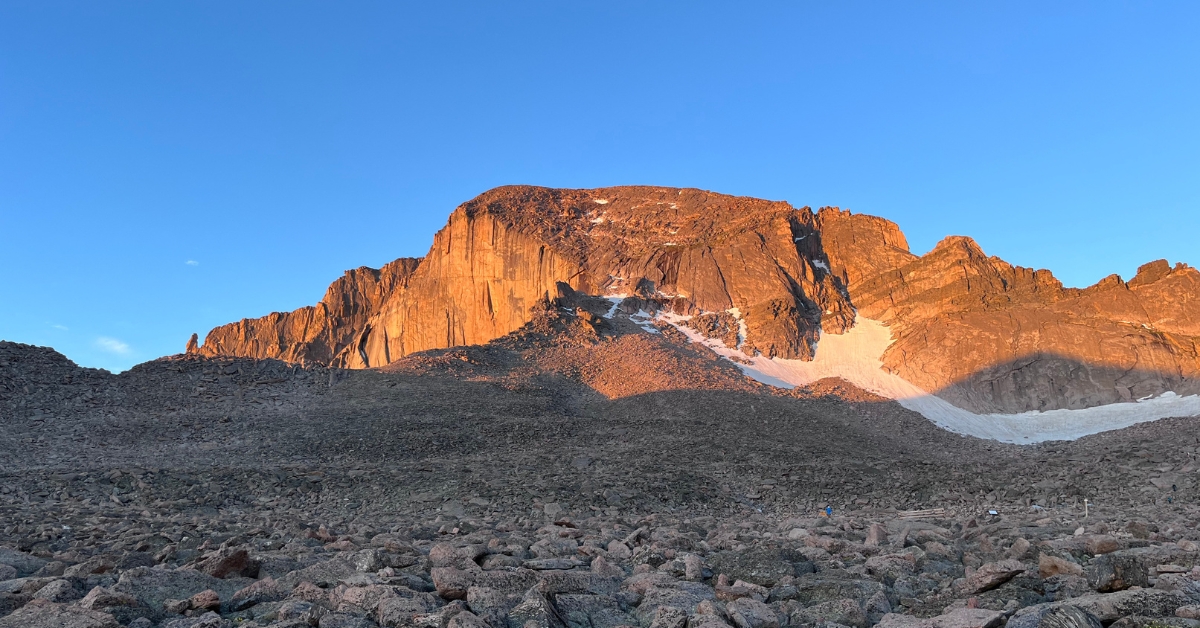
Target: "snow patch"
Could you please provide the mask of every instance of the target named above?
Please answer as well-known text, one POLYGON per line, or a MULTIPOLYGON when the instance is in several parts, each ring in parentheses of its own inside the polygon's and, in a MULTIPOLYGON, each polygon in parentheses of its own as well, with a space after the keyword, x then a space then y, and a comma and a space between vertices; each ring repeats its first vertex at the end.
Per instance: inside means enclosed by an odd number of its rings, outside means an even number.
POLYGON ((609 201, 605 199, 594 199, 593 201, 595 204, 604 205, 609 203, 609 201))
POLYGON ((600 224, 604 222, 605 222, 605 218, 601 216, 593 219, 590 222, 594 224, 600 224))
MULTIPOLYGON (((746 375, 765 384, 786 388, 807 385, 824 378, 837 377, 875 394, 895 400, 904 407, 919 413, 943 429, 966 435, 1012 443, 1027 444, 1053 440, 1073 440, 1088 435, 1170 417, 1188 417, 1200 415, 1200 395, 1180 396, 1171 392, 1153 398, 1076 410, 1033 411, 1016 414, 976 414, 956 406, 883 369, 881 357, 892 341, 891 332, 884 323, 859 316, 852 330, 840 335, 822 335, 814 361, 809 362, 759 356, 750 357, 716 339, 705 338, 694 330, 678 324, 690 317, 662 314, 659 319, 672 324, 694 342, 707 346, 720 355, 732 359, 746 375)), ((744 340, 745 326, 736 307, 727 311, 739 319, 739 346, 744 340)))
POLYGON ((611 319, 615 316, 621 303, 629 295, 621 294, 607 295, 605 298, 613 304, 605 315, 604 313, 604 318, 611 319))
POLYGON ((661 332, 653 326, 654 314, 647 312, 644 310, 640 310, 635 314, 630 315, 629 319, 640 327, 646 332, 654 334, 660 334, 661 332))
POLYGON ((811 262, 814 267, 819 268, 826 272, 826 273, 830 273, 831 271, 828 265, 824 261, 818 260, 814 260, 811 262))
POLYGON ((740 312, 739 307, 728 308, 727 313, 731 314, 737 321, 739 326, 738 335, 737 333, 738 343, 737 348, 740 348, 744 343, 748 334, 748 328, 740 312))

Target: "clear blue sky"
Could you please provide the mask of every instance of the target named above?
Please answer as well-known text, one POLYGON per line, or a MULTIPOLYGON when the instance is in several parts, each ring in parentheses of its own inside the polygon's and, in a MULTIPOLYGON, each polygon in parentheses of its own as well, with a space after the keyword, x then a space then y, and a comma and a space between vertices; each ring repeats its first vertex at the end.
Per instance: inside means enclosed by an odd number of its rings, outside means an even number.
POLYGON ((1159 258, 1200 264, 1200 2, 478 2, 57 2, 8 0, 0 4, 0 338, 55 347, 80 364, 117 370, 182 349, 188 336, 225 322, 315 303, 343 269, 424 254, 452 207, 495 185, 521 183, 568 187, 646 184, 693 187, 881 215, 899 222, 918 253, 950 234, 973 235, 987 252, 1021 265, 1052 269, 1067 285, 1084 286, 1114 272, 1128 278, 1140 263, 1159 258))

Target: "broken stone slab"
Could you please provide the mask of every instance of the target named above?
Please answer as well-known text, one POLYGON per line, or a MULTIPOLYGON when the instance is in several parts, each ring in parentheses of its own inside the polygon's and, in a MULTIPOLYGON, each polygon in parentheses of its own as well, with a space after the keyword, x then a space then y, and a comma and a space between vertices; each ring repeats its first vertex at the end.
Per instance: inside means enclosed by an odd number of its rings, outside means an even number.
POLYGON ((642 625, 647 625, 653 621, 659 607, 669 607, 681 609, 690 615, 694 613, 697 607, 706 600, 713 600, 716 596, 711 588, 702 584, 683 581, 674 582, 667 586, 653 586, 646 589, 634 614, 642 625))
POLYGON ((726 608, 728 615, 737 628, 780 628, 781 621, 775 610, 760 600, 744 597, 730 602, 726 608))
POLYGON ((1023 609, 1010 619, 1006 628, 1102 628, 1102 624, 1098 618, 1083 608, 1069 605, 1040 605, 1036 607, 1028 607, 1032 610, 1023 609))
POLYGON ((99 586, 95 586, 76 604, 80 607, 91 610, 100 610, 118 607, 133 607, 139 605, 139 600, 132 595, 122 592, 112 590, 99 586))
POLYGON ((707 561, 714 574, 725 574, 732 580, 742 580, 763 586, 772 587, 784 577, 795 576, 814 571, 811 561, 801 552, 789 549, 753 549, 744 551, 731 551, 719 552, 708 557, 707 561))
POLYGON ((355 565, 352 561, 342 558, 333 558, 328 560, 322 561, 288 573, 277 579, 281 586, 287 589, 291 589, 303 582, 310 582, 317 586, 328 587, 336 585, 339 580, 359 573, 355 565))
POLYGON ((566 594, 588 594, 608 596, 614 595, 620 590, 623 578, 619 576, 608 576, 589 571, 567 570, 550 570, 537 572, 538 587, 543 593, 551 595, 566 594))
POLYGON ((506 594, 513 594, 521 596, 532 587, 538 583, 539 579, 543 577, 540 572, 526 569, 517 568, 510 570, 484 571, 475 574, 472 586, 481 587, 500 591, 506 594))
POLYGON ((433 567, 452 567, 460 569, 468 569, 477 568, 476 560, 486 554, 486 547, 477 544, 457 547, 448 543, 442 542, 430 547, 429 558, 433 567))
POLYGON ((522 565, 526 568, 536 570, 567 570, 586 565, 588 563, 572 558, 540 558, 522 561, 522 565))
POLYGON ((375 616, 380 626, 389 627, 406 626, 413 626, 417 617, 429 613, 436 607, 435 603, 422 596, 413 597, 393 597, 387 598, 377 603, 375 616))
POLYGON ((431 570, 431 576, 437 591, 440 596, 448 600, 461 600, 466 599, 469 587, 473 584, 476 576, 480 572, 449 567, 436 567, 431 570))
POLYGON ((972 574, 966 577, 964 588, 968 593, 981 593, 998 587, 1025 571, 1025 565, 1016 559, 1008 559, 997 562, 985 564, 981 566, 972 574))
POLYGON ((1175 610, 1188 603, 1187 598, 1179 593, 1152 589, 1127 589, 1120 592, 1085 595, 1061 601, 1031 606, 1019 610, 1009 621, 1007 628, 1034 628, 1042 615, 1052 609, 1068 606, 1080 609, 1093 616, 1102 623, 1107 625, 1125 616, 1136 615, 1158 617, 1174 616, 1175 610))
POLYGON ((618 601, 611 596, 588 594, 562 594, 554 596, 554 606, 567 628, 614 628, 636 624, 636 620, 622 610, 618 601))
POLYGON ((790 625, 801 625, 822 624, 829 622, 852 628, 866 628, 870 623, 870 619, 855 599, 843 599, 824 602, 794 611, 790 618, 790 625))
POLYGON ((1038 561, 1038 570, 1039 574, 1043 579, 1065 574, 1065 575, 1082 576, 1084 572, 1083 567, 1078 564, 1059 557, 1046 554, 1040 554, 1038 561))
POLYGON ((267 577, 251 584, 233 593, 228 603, 229 609, 235 612, 240 611, 255 605, 266 602, 282 600, 286 594, 273 578, 267 577))
POLYGON ((1004 623, 1005 616, 1004 612, 975 608, 958 608, 939 616, 931 618, 921 618, 893 613, 885 615, 877 625, 877 628, 997 628, 1004 623))
POLYGON ((321 617, 317 628, 376 628, 377 624, 364 617, 343 613, 330 613, 321 617))
POLYGON ((887 527, 878 523, 873 523, 868 529, 864 545, 871 547, 878 547, 886 545, 888 541, 887 527))
POLYGON ((531 588, 523 597, 522 601, 508 613, 507 622, 507 628, 565 628, 564 623, 545 595, 535 588, 531 588))
POLYGON ((47 600, 53 602, 63 603, 72 601, 81 598, 80 593, 70 581, 66 580, 55 580, 40 588, 33 597, 47 600))
POLYGON ((120 624, 111 614, 87 609, 76 606, 55 603, 45 600, 35 599, 9 615, 0 619, 0 628, 119 628, 120 624))
MULTIPOLYGON (((46 560, 33 556, 29 554, 8 548, 0 547, 0 565, 6 565, 15 569, 16 573, 15 577, 26 577, 33 574, 47 564, 46 560)), ((1 581, 9 578, 0 578, 1 581)))
POLYGON ((206 555, 193 566, 196 570, 218 578, 224 578, 232 576, 240 576, 254 578, 258 577, 259 567, 258 562, 251 559, 248 552, 243 548, 225 548, 206 555))
POLYGON ((218 593, 221 599, 229 599, 236 592, 255 582, 244 578, 219 579, 192 569, 171 570, 159 568, 137 567, 124 572, 111 588, 112 592, 130 595, 152 610, 162 609, 164 601, 169 599, 186 600, 203 591, 210 589, 218 593))
POLYGON ((1119 591, 1133 586, 1148 587, 1151 574, 1157 565, 1163 564, 1183 552, 1174 546, 1159 546, 1121 550, 1097 556, 1087 570, 1087 577, 1093 588, 1101 592, 1119 591))
MULTIPOLYGON (((209 612, 197 617, 181 618, 165 621, 160 628, 235 628, 235 624, 231 620, 224 619, 214 612, 209 612)), ((291 619, 271 623, 272 628, 307 628, 311 625, 305 620, 291 619)), ((130 624, 130 628, 134 625, 130 624)))
POLYGON ((863 603, 882 591, 893 605, 899 600, 878 581, 864 578, 854 578, 843 575, 830 575, 826 573, 815 573, 802 576, 793 582, 794 591, 789 592, 789 599, 794 599, 808 606, 844 599, 852 599, 863 603))

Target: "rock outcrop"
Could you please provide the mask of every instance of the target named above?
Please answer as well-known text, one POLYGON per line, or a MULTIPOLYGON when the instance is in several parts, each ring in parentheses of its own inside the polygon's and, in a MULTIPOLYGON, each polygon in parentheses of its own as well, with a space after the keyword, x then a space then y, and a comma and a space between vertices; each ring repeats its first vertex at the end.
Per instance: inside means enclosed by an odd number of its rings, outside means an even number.
POLYGON ((572 293, 632 297, 624 307, 725 316, 722 338, 750 355, 808 360, 815 356, 821 334, 840 334, 854 325, 855 313, 889 324, 895 341, 881 359, 887 369, 961 407, 981 413, 1089 407, 1171 392, 1200 393, 1200 273, 1182 264, 1149 263, 1129 283, 1114 275, 1087 289, 1066 288, 1048 271, 1023 268, 986 255, 971 238, 949 237, 923 256, 913 255, 896 223, 827 207, 818 212, 778 202, 687 189, 636 187, 568 190, 512 185, 491 190, 457 208, 424 259, 400 259, 377 271, 361 267, 335 282, 319 305, 214 328, 199 346, 189 342, 188 353, 266 358, 350 368, 378 367, 423 350, 484 343, 514 331, 559 297, 572 293))
POLYGON ((853 324, 853 312, 844 289, 832 275, 816 237, 816 218, 808 208, 796 209, 789 204, 685 189, 638 187, 570 190, 514 186, 494 189, 457 208, 423 260, 408 262, 386 290, 382 279, 370 285, 382 299, 357 299, 359 317, 334 307, 339 295, 366 293, 356 281, 333 285, 320 305, 215 328, 196 351, 202 354, 305 360, 352 368, 381 366, 416 351, 485 342, 511 332, 530 320, 532 308, 568 290, 593 294, 639 296, 651 308, 666 307, 682 314, 736 310, 747 328, 742 348, 769 356, 811 359, 820 333, 840 333, 853 324))
POLYGON ((1086 289, 1065 288, 1049 271, 1019 267, 986 255, 970 237, 948 237, 921 258, 907 252, 895 226, 878 218, 835 211, 821 211, 823 234, 834 272, 845 280, 858 313, 890 324, 895 341, 882 358, 885 366, 905 379, 957 405, 978 412, 1013 412, 1084 407, 1134 400, 1167 392, 1192 395, 1200 391, 1200 272, 1181 263, 1172 267, 1164 259, 1144 265, 1128 283, 1113 275, 1086 289))
POLYGON ((203 345, 197 346, 194 337, 188 344, 187 353, 208 356, 234 356, 277 359, 304 364, 331 364, 350 346, 388 297, 402 288, 418 266, 420 259, 400 258, 378 269, 363 267, 348 271, 328 288, 325 297, 315 306, 307 306, 291 312, 277 312, 261 318, 248 319, 215 328, 207 334, 203 345))

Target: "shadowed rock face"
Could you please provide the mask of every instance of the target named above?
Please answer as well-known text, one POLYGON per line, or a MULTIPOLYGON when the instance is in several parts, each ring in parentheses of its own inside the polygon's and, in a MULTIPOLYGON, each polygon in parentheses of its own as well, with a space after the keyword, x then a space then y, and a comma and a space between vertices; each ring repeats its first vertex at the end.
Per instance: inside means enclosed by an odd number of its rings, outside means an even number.
POLYGON ((1013 266, 996 257, 988 257, 971 238, 948 237, 921 258, 899 250, 892 229, 879 227, 879 218, 822 212, 823 225, 836 224, 836 229, 825 228, 824 238, 835 273, 846 278, 852 301, 862 315, 888 323, 896 340, 882 357, 886 368, 926 390, 934 391, 952 403, 974 411, 1010 413, 1061 408, 1081 408, 1137 399, 1170 391, 1188 395, 1200 392, 1200 273, 1182 264, 1171 267, 1164 259, 1144 265, 1128 284, 1114 275, 1086 289, 1065 288, 1050 272, 1013 266))
POLYGON ((783 203, 689 189, 634 187, 570 190, 511 185, 491 190, 457 208, 423 260, 401 259, 378 270, 359 268, 335 282, 319 305, 214 328, 193 353, 282 359, 351 368, 378 367, 423 350, 484 343, 514 331, 530 320, 532 311, 566 292, 637 296, 647 308, 664 308, 683 314, 736 310, 745 326, 744 353, 811 360, 821 333, 841 334, 853 324, 854 311, 889 324, 896 340, 882 358, 887 369, 959 406, 982 413, 1089 407, 1173 391, 1185 394, 1200 392, 1200 272, 1163 261, 1146 264, 1128 284, 1114 275, 1087 289, 1067 289, 1048 271, 1017 267, 985 254, 971 238, 950 237, 922 257, 911 253, 901 230, 891 221, 826 207, 817 213, 783 203))

